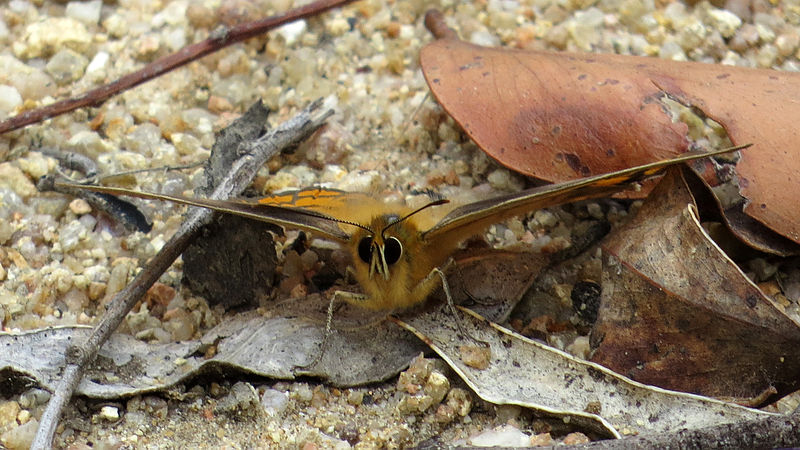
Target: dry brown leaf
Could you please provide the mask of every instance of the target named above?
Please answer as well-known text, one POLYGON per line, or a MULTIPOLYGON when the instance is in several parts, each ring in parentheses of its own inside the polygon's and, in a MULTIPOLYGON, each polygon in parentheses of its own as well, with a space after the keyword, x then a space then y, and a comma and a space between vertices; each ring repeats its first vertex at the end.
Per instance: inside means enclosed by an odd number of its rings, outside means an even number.
POLYGON ((687 149, 686 124, 672 122, 661 101, 666 97, 697 109, 723 125, 734 144, 754 143, 753 147, 744 153, 736 168, 742 195, 747 199, 743 209, 749 216, 796 243, 800 243, 800 204, 795 193, 800 189, 797 120, 800 116, 800 74, 618 55, 555 53, 480 47, 454 39, 439 39, 421 50, 421 66, 434 96, 481 148, 507 167, 538 178, 556 182, 620 169, 671 157, 687 149))
POLYGON ((708 236, 700 225, 693 200, 680 172, 673 170, 665 176, 633 219, 604 243, 604 262, 602 304, 591 337, 595 350, 592 360, 638 381, 671 389, 719 397, 733 397, 745 400, 756 398, 773 387, 782 395, 800 389, 800 358, 796 351, 800 343, 800 328, 798 323, 786 315, 779 306, 763 294, 708 236))

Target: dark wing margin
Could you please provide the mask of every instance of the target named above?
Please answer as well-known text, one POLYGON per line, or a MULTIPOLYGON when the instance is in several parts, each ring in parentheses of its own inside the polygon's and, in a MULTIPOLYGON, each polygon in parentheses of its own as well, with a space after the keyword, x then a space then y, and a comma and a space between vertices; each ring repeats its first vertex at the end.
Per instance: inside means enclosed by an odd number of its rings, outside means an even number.
POLYGON ((146 199, 168 201, 176 203, 205 208, 250 219, 272 223, 286 228, 303 230, 338 241, 347 241, 350 235, 341 228, 336 220, 319 213, 301 208, 264 205, 253 202, 217 200, 151 193, 118 188, 57 182, 56 184, 65 187, 103 193, 118 196, 128 196, 146 199))
POLYGON ((495 223, 539 209, 580 200, 603 197, 627 189, 630 183, 645 179, 662 172, 671 166, 701 158, 716 156, 747 148, 750 144, 707 152, 688 152, 674 158, 605 174, 585 178, 511 193, 461 206, 453 210, 433 227, 423 233, 423 238, 431 242, 441 237, 453 238, 451 234, 458 236, 457 239, 465 239, 480 232, 495 223))

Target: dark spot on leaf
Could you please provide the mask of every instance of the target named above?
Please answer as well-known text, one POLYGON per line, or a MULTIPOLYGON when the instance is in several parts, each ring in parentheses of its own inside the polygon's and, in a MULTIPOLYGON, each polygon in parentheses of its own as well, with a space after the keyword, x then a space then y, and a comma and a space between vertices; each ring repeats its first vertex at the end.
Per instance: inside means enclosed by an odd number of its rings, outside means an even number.
POLYGON ((616 149, 610 148, 606 150, 606 155, 610 157, 614 157, 616 153, 615 150, 616 149))
POLYGON ((583 80, 587 78, 587 75, 586 74, 582 74, 578 76, 578 80, 583 80))
POLYGON ((587 166, 583 165, 580 159, 576 154, 568 153, 560 153, 556 155, 556 159, 560 158, 564 160, 569 165, 571 169, 582 176, 589 176, 591 173, 590 169, 587 166))
POLYGON ((605 380, 605 374, 601 371, 597 369, 592 367, 588 367, 587 370, 588 374, 596 381, 600 382, 605 380))
POLYGON ((439 78, 435 78, 432 80, 434 84, 438 84, 440 83, 440 79, 439 78))
POLYGON ((716 76, 717 79, 725 79, 729 77, 731 75, 726 73, 727 74, 721 74, 716 76))
POLYGON ((765 203, 761 203, 760 206, 761 209, 766 209, 767 205, 765 203))
POLYGON ((561 131, 561 126, 556 125, 551 129, 551 133, 553 136, 557 136, 560 135, 561 131))
POLYGON ((755 295, 750 295, 746 297, 745 301, 748 307, 753 308, 755 307, 757 303, 757 299, 755 295))

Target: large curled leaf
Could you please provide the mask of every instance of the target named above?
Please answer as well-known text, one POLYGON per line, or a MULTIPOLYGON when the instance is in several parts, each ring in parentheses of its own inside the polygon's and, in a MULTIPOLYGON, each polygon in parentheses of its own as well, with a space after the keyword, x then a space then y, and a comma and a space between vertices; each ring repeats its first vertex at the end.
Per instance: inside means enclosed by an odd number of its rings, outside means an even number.
POLYGON ((688 144, 685 124, 672 122, 662 101, 669 98, 696 109, 723 125, 733 144, 753 143, 753 148, 745 152, 736 168, 744 203, 744 210, 749 216, 796 243, 800 243, 800 212, 795 194, 800 188, 797 119, 800 115, 800 74, 794 73, 616 55, 556 53, 480 47, 454 39, 440 39, 423 48, 420 58, 423 71, 434 96, 483 150, 509 168, 539 178, 555 182, 619 169, 670 157, 685 150, 688 144))
POLYGON ((769 298, 763 294, 709 237, 699 222, 693 200, 679 171, 670 171, 652 193, 637 216, 604 243, 604 264, 601 307, 592 334, 592 343, 595 350, 592 360, 639 381, 672 389, 720 397, 736 397, 745 400, 757 398, 774 389, 781 395, 800 389, 800 359, 796 350, 800 344, 800 326, 769 298))

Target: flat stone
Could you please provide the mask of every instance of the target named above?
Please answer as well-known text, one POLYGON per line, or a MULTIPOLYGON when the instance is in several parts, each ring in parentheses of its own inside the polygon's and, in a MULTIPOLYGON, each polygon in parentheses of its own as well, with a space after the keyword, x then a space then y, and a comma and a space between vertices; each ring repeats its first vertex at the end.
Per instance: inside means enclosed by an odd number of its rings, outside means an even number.
POLYGON ((82 54, 87 50, 92 41, 91 37, 84 24, 74 19, 66 17, 54 17, 32 24, 27 27, 22 40, 13 43, 13 52, 18 57, 24 59, 48 57, 63 49, 68 48, 82 54))

